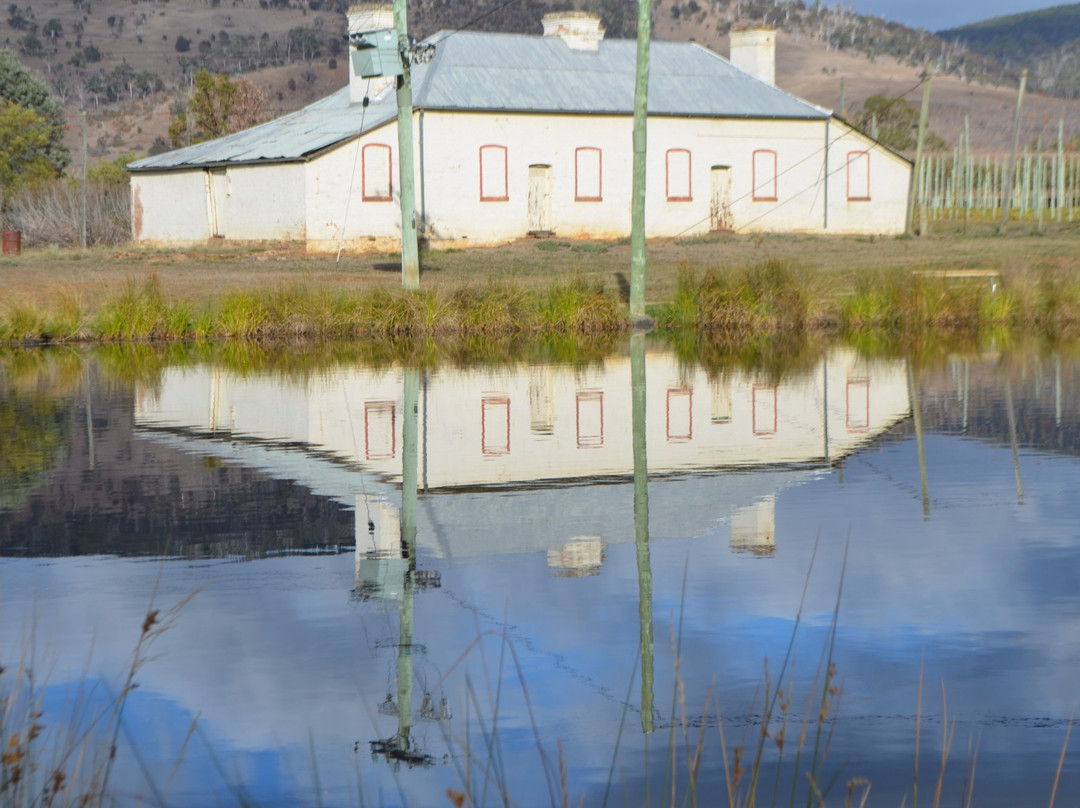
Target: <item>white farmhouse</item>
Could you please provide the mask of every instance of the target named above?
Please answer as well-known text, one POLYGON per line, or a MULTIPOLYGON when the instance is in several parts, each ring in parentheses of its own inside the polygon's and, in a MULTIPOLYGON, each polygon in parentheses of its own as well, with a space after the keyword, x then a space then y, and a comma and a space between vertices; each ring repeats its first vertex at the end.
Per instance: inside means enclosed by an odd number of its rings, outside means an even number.
MULTIPOLYGON (((537 233, 569 238, 619 238, 629 234, 636 43, 630 40, 605 40, 599 17, 574 11, 545 15, 543 36, 448 31, 432 37, 434 58, 413 68, 416 221, 422 238, 435 246, 496 244, 537 233)), ((891 234, 904 231, 911 163, 822 109, 773 86, 775 31, 761 28, 732 32, 731 62, 695 43, 654 42, 651 49, 646 213, 648 237, 698 236, 711 230, 891 234)), ((174 244, 209 239, 303 241, 310 250, 381 249, 398 244, 400 229, 395 79, 362 79, 351 64, 350 86, 297 112, 232 135, 135 162, 130 166, 134 240, 174 244)), ((350 8, 350 32, 393 26, 389 5, 350 8)))

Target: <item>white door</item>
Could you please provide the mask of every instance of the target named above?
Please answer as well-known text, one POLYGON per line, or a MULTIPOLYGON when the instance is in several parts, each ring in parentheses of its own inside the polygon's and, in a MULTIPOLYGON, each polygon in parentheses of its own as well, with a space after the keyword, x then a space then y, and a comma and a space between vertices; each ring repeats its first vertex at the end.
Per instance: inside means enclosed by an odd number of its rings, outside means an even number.
POLYGON ((733 230, 733 220, 731 210, 731 169, 727 166, 713 166, 711 170, 711 184, 710 225, 712 230, 733 230))
POLYGON ((546 234, 552 232, 551 191, 551 165, 530 165, 529 171, 528 222, 529 234, 546 234))
POLYGON ((215 169, 206 172, 207 184, 207 202, 208 218, 211 237, 220 238, 225 237, 224 226, 224 212, 225 200, 228 194, 228 181, 225 169, 215 169))

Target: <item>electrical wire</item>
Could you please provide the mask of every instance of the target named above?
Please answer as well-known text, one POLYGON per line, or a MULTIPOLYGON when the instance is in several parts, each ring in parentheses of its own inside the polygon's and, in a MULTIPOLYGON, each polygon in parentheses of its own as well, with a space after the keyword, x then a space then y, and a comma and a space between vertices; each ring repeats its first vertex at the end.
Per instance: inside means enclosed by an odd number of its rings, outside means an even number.
MULTIPOLYGON (((820 147, 776 174, 772 179, 754 187, 748 192, 732 200, 731 204, 736 204, 754 196, 758 190, 773 182, 778 182, 780 178, 807 162, 825 154, 826 150, 831 148, 845 138, 853 134, 866 134, 845 121, 849 129, 824 147, 820 147)), ((768 215, 777 208, 786 204, 806 191, 818 186, 819 180, 801 190, 785 201, 774 206, 767 212, 742 225, 742 229, 768 215)), ((711 214, 696 221, 677 234, 668 238, 665 243, 669 244, 676 241, 711 219, 711 214)), ((925 75, 918 83, 892 100, 884 109, 888 109, 921 87, 928 80, 925 75)), ((827 176, 837 173, 838 169, 827 176)))
MULTIPOLYGON (((335 264, 340 264, 340 259, 343 249, 345 233, 355 182, 355 175, 362 148, 358 141, 354 155, 354 160, 349 187, 349 191, 346 195, 346 202, 343 220, 339 232, 339 244, 335 264)), ((368 106, 368 94, 370 90, 371 80, 369 77, 366 84, 359 131, 362 137, 364 130, 364 123, 366 116, 366 110, 368 106)))

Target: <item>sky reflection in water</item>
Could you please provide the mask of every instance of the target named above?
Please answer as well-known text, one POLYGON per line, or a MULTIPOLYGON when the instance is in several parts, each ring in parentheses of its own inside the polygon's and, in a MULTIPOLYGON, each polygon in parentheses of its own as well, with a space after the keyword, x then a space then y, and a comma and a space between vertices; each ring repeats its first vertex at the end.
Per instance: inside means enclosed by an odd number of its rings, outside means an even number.
MULTIPOLYGON (((724 794, 719 724, 730 749, 758 719, 763 669, 777 676, 806 590, 794 664, 793 721, 816 713, 812 687, 844 574, 835 656, 841 698, 824 773, 871 778, 874 804, 899 804, 912 785, 920 665, 924 674, 920 791, 930 793, 936 780, 944 727, 954 727, 945 793, 959 800, 970 743, 978 745, 975 805, 1046 802, 1078 690, 1077 424, 1076 365, 1042 357, 958 361, 913 373, 924 435, 915 435, 908 363, 835 351, 817 365, 783 377, 733 368, 713 374, 651 349, 646 359, 651 654, 654 733, 642 732, 638 552, 635 543, 630 356, 585 365, 416 371, 417 449, 416 552, 410 584, 401 550, 403 425, 408 416, 401 368, 344 366, 301 376, 235 373, 209 364, 172 367, 133 389, 106 383, 92 364, 77 384, 48 395, 9 374, 0 375, 0 402, 26 429, 64 438, 42 469, 9 471, 0 505, 2 628, 8 660, 32 633, 40 670, 50 670, 46 712, 59 715, 89 656, 91 676, 116 682, 152 597, 166 606, 198 589, 143 671, 127 714, 126 743, 137 745, 158 788, 169 783, 169 804, 230 803, 241 789, 259 804, 315 803, 316 778, 325 803, 437 804, 462 783, 468 749, 488 761, 476 723, 498 713, 497 770, 519 804, 546 804, 561 742, 573 801, 602 802, 617 739, 620 745, 610 799, 662 800, 672 726, 686 710, 692 744, 706 724, 701 793, 710 803, 724 794), (392 765, 372 754, 371 741, 393 739, 404 725, 385 706, 401 702, 400 671, 410 683, 409 744, 432 757, 431 766, 392 765), (195 717, 199 729, 174 777, 172 769, 195 717), (425 693, 448 720, 426 720, 419 715, 425 693), (686 698, 673 709, 677 670, 686 698), (552 768, 546 775, 533 724, 552 768)), ((121 754, 114 783, 126 802, 149 792, 132 756, 121 754)), ((1076 754, 1068 754, 1061 789, 1068 800, 1080 794, 1076 754)), ((791 727, 781 794, 790 787, 791 727)), ((482 770, 469 774, 479 800, 482 770)), ((763 795, 772 802, 772 763, 763 795)))

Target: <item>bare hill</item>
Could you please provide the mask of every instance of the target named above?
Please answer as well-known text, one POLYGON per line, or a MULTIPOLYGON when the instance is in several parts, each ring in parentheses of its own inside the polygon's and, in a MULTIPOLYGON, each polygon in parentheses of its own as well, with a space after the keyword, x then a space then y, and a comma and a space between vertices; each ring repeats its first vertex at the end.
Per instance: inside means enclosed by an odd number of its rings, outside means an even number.
MULTIPOLYGON (((346 84, 344 0, 27 0, 15 1, 0 24, 4 42, 51 81, 69 112, 68 144, 75 158, 72 171, 81 164, 81 109, 87 108, 90 164, 128 151, 143 155, 165 136, 173 109, 181 104, 192 76, 199 67, 246 77, 267 92, 271 116, 296 109, 346 84)), ((791 2, 741 0, 742 11, 765 14, 768 21, 789 28, 779 36, 777 82, 782 88, 839 113, 842 86, 847 112, 854 113, 871 94, 902 95, 917 106, 921 58, 936 41, 891 23, 791 2)), ((1011 143, 1015 90, 945 75, 933 80, 931 127, 949 143, 956 143, 966 113, 971 119, 974 147, 981 152, 1005 152, 1011 143)), ((538 0, 412 0, 410 24, 417 36, 470 23, 481 29, 538 32, 541 13, 552 4, 538 0)), ((697 41, 725 55, 729 52, 726 33, 741 9, 732 0, 654 0, 654 36, 659 39, 697 41)), ((1056 139, 1058 118, 1065 118, 1067 138, 1080 134, 1080 102, 1030 94, 1025 104, 1025 144, 1041 136, 1047 145, 1056 139)), ((633 35, 630 0, 579 0, 600 11, 611 34, 633 35)), ((987 75, 969 68, 952 51, 934 51, 937 64, 967 75, 987 75)))

